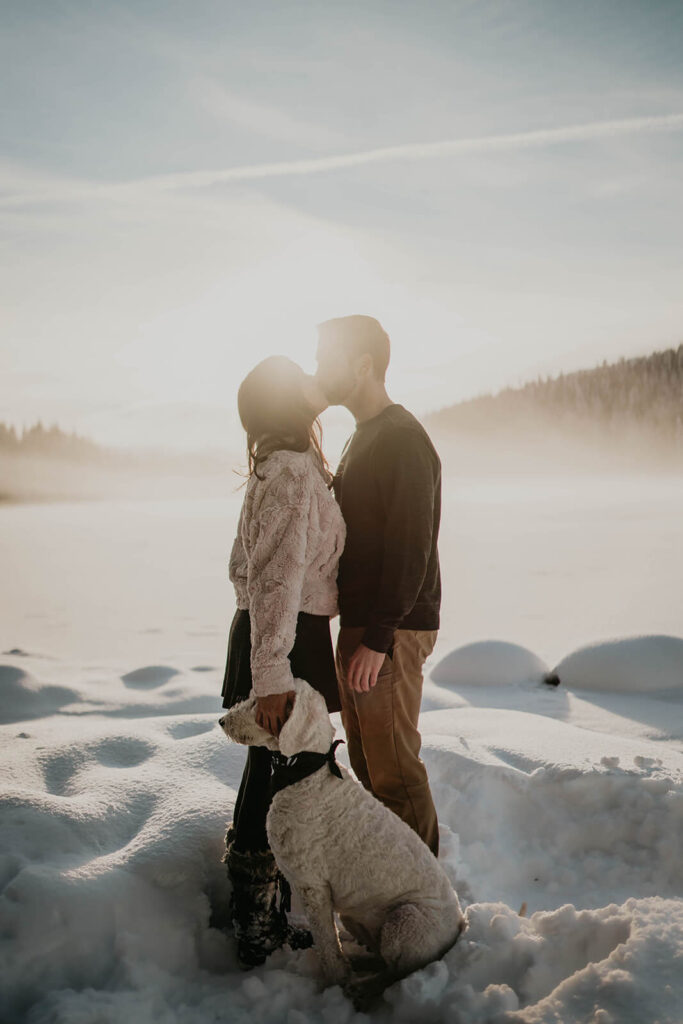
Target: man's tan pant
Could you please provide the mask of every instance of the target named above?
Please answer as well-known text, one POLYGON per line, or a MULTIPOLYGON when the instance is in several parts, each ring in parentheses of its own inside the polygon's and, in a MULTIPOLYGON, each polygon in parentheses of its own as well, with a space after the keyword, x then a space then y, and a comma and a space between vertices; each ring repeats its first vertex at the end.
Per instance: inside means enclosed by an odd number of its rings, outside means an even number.
POLYGON ((415 830, 438 857, 438 822, 425 767, 419 755, 421 739, 417 726, 422 694, 424 662, 434 648, 438 631, 395 630, 392 656, 386 655, 376 683, 366 694, 349 689, 347 674, 350 658, 361 642, 364 627, 340 627, 336 659, 342 707, 341 715, 346 734, 351 765, 360 783, 415 830))

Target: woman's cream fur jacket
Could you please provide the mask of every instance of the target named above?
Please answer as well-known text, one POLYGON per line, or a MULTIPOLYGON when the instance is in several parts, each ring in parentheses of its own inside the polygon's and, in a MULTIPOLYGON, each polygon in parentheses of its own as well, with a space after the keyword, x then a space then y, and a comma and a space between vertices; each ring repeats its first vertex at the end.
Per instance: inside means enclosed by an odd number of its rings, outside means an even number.
POLYGON ((275 451, 259 467, 260 480, 254 473, 249 479, 229 563, 230 578, 235 588, 238 609, 249 609, 251 626, 251 666, 254 692, 259 695, 285 692, 293 688, 293 678, 288 656, 294 642, 298 612, 332 616, 338 613, 337 570, 345 538, 345 527, 341 513, 313 447, 305 452, 275 451))

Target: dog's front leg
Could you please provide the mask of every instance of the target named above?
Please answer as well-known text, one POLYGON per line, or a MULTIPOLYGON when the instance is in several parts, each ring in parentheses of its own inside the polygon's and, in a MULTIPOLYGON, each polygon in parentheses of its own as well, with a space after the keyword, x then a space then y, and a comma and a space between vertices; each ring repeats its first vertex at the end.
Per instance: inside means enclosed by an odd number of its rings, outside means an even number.
POLYGON ((334 918, 331 894, 328 886, 297 888, 297 892, 307 918, 314 940, 314 947, 320 959, 326 985, 344 984, 350 975, 350 968, 347 960, 342 951, 334 918))

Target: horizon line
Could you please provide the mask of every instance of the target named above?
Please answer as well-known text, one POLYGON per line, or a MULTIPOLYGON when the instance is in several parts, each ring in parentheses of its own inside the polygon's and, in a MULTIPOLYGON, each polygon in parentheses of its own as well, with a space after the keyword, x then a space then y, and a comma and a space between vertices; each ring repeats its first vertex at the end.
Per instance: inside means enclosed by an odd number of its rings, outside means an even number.
MULTIPOLYGON (((0 418, 0 428, 14 430, 18 441, 22 441, 25 435, 40 426, 47 435, 56 429, 65 437, 89 443, 102 448, 117 451, 128 450, 128 446, 114 445, 97 440, 92 435, 82 434, 76 429, 69 430, 55 420, 48 427, 40 416, 35 422, 27 426, 25 422, 19 427, 8 418, 0 418)), ((554 374, 544 375, 543 384, 552 383, 562 378, 596 371, 617 366, 623 362, 628 363, 659 356, 670 351, 677 352, 683 345, 682 341, 677 345, 671 345, 635 355, 624 356, 571 370, 558 370, 554 374)), ((527 386, 537 383, 539 379, 538 374, 536 378, 529 378, 521 383, 505 385, 494 391, 480 391, 459 399, 447 405, 432 409, 420 414, 425 418, 441 413, 447 410, 485 398, 495 398, 504 392, 524 390, 527 386)), ((230 448, 224 449, 206 445, 203 449, 192 449, 196 453, 203 453, 215 456, 224 452, 230 452, 230 448)), ((186 449, 140 448, 132 447, 139 451, 147 450, 153 453, 168 453, 173 454, 186 449)), ((327 408, 340 408, 333 405, 327 408)))

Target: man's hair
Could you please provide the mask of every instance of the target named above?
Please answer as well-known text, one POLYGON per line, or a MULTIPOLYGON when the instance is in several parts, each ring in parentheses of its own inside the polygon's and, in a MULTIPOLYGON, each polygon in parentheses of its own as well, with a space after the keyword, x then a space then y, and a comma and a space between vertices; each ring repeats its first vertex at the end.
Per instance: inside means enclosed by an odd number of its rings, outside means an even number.
POLYGON ((390 339, 377 319, 364 315, 350 315, 327 320, 318 325, 319 338, 321 342, 330 343, 343 349, 349 357, 354 358, 367 354, 371 356, 374 376, 384 382, 390 358, 390 339))

